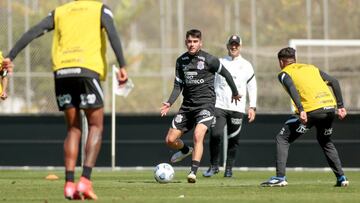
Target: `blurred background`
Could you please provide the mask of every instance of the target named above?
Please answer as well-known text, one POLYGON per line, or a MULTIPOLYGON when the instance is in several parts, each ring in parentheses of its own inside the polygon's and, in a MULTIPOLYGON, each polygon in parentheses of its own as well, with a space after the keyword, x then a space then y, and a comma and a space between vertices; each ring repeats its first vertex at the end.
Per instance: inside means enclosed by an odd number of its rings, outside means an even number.
MULTIPOLYGON (((360 0, 195 0, 103 0, 112 10, 128 65, 127 70, 136 86, 127 98, 117 98, 116 113, 133 114, 158 114, 161 103, 167 99, 173 87, 175 64, 176 58, 185 51, 184 40, 186 31, 193 28, 199 29, 203 32, 204 50, 219 57, 227 54, 225 43, 231 34, 241 35, 243 42, 242 55, 253 64, 258 83, 258 112, 262 114, 281 114, 290 112, 290 102, 277 79, 279 69, 276 55, 278 50, 288 45, 290 39, 360 39, 360 0)), ((8 100, 0 102, 1 114, 58 114, 54 92, 51 64, 51 47, 52 33, 48 33, 31 43, 15 60, 15 71, 10 81, 8 100)), ((351 114, 360 112, 360 79, 360 47, 331 47, 298 47, 298 62, 311 63, 339 79, 342 87, 345 104, 351 114)), ((66 0, 0 0, 0 49, 6 54, 23 33, 42 19, 57 6, 70 1, 66 0)), ((111 73, 103 84, 106 97, 105 109, 108 114, 111 110, 111 73)), ((116 62, 112 49, 108 45, 108 57, 109 67, 116 62)), ((181 97, 171 111, 177 111, 181 97)))

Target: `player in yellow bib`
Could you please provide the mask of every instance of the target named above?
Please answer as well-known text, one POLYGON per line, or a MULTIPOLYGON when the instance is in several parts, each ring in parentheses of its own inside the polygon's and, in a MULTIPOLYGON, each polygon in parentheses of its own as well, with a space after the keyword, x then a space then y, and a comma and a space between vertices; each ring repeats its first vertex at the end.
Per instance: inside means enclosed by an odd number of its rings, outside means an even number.
POLYGON ((333 131, 332 124, 335 117, 335 111, 337 107, 339 120, 345 118, 346 114, 346 110, 344 106, 340 86, 338 81, 313 65, 297 63, 295 55, 295 49, 288 47, 281 50, 278 54, 279 63, 282 70, 277 77, 292 99, 296 114, 288 119, 276 137, 277 151, 276 172, 276 176, 272 177, 267 181, 262 183, 261 186, 285 186, 288 184, 286 178, 285 173, 289 147, 295 140, 306 133, 311 128, 315 125, 317 132, 317 139, 326 157, 328 163, 337 178, 336 185, 341 187, 348 186, 349 182, 343 172, 340 159, 337 151, 331 139, 331 136, 333 131), (332 88, 334 95, 333 95, 328 86, 332 88))
POLYGON ((8 96, 7 93, 8 80, 7 75, 8 71, 6 70, 8 69, 2 68, 3 56, 1 50, 0 52, 0 98, 3 100, 7 99, 8 96))
POLYGON ((122 51, 121 44, 114 25, 113 16, 111 11, 107 6, 100 2, 95 0, 75 0, 58 7, 39 23, 24 34, 13 47, 5 60, 5 67, 8 67, 22 49, 34 39, 49 31, 54 30, 52 49, 52 58, 55 83, 55 92, 59 110, 64 112, 67 126, 67 134, 64 144, 65 176, 64 196, 68 199, 98 199, 92 188, 91 174, 101 147, 103 128, 104 106, 104 95, 100 84, 100 80, 105 80, 107 71, 106 67, 107 63, 105 59, 106 41, 104 36, 107 36, 116 56, 120 69, 118 76, 118 80, 119 84, 127 82, 127 73, 125 69, 125 62, 122 51), (88 136, 85 148, 85 157, 82 173, 79 182, 75 185, 74 176, 78 154, 81 135, 80 109, 84 110, 88 123, 88 136))

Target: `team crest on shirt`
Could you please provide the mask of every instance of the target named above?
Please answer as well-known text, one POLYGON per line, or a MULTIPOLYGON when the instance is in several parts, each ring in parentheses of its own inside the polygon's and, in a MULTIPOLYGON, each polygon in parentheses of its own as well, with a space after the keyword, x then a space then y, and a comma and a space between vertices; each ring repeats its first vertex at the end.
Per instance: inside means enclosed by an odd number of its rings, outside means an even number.
POLYGON ((204 61, 198 61, 197 65, 197 69, 200 70, 204 69, 204 61))
POLYGON ((184 115, 180 115, 180 114, 176 116, 174 120, 175 120, 176 123, 178 123, 182 122, 183 116, 184 115))

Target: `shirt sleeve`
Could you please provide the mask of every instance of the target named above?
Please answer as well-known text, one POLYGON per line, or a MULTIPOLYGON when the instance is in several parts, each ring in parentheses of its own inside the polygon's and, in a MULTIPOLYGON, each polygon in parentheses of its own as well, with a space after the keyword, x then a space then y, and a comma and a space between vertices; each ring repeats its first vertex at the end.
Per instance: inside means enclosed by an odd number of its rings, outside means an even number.
POLYGON ((180 94, 183 88, 184 78, 183 78, 181 73, 180 72, 180 65, 177 60, 176 65, 175 77, 173 89, 171 94, 167 102, 171 105, 174 103, 180 94))
POLYGON ((121 42, 117 32, 115 28, 113 18, 113 14, 109 8, 105 5, 103 5, 101 19, 101 25, 106 31, 109 41, 114 52, 120 67, 120 68, 125 67, 126 64, 123 53, 122 48, 121 42))
POLYGON ((320 74, 324 81, 328 83, 326 84, 332 88, 332 89, 337 102, 337 107, 340 108, 344 108, 343 99, 340 86, 338 80, 324 72, 320 70, 320 74))
POLYGON ((53 11, 49 13, 47 17, 46 17, 36 25, 34 26, 22 35, 22 37, 18 40, 14 46, 10 51, 7 57, 11 59, 12 60, 14 60, 19 53, 33 40, 54 29, 54 17, 55 11, 53 11))
POLYGON ((295 104, 299 112, 304 111, 304 109, 301 103, 300 95, 299 94, 291 78, 287 73, 283 72, 281 72, 278 76, 278 78, 280 82, 288 93, 295 104))
POLYGON ((255 75, 252 66, 251 69, 251 73, 252 73, 250 77, 247 81, 247 89, 249 96, 249 106, 251 107, 255 107, 256 109, 257 99, 257 83, 255 75))
POLYGON ((230 73, 222 64, 220 64, 220 68, 218 69, 218 73, 225 78, 232 92, 233 97, 234 96, 238 95, 238 91, 234 81, 230 73))

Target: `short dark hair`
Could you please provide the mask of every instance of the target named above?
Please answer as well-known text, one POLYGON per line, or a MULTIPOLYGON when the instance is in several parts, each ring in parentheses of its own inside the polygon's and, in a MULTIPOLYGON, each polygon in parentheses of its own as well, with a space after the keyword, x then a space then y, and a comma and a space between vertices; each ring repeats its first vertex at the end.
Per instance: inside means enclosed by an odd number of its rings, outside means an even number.
POLYGON ((278 53, 278 59, 295 59, 296 57, 296 51, 295 49, 290 47, 288 47, 281 49, 278 53))
POLYGON ((192 37, 201 39, 202 35, 200 30, 194 29, 192 29, 186 32, 186 38, 188 38, 189 36, 193 36, 192 37))

